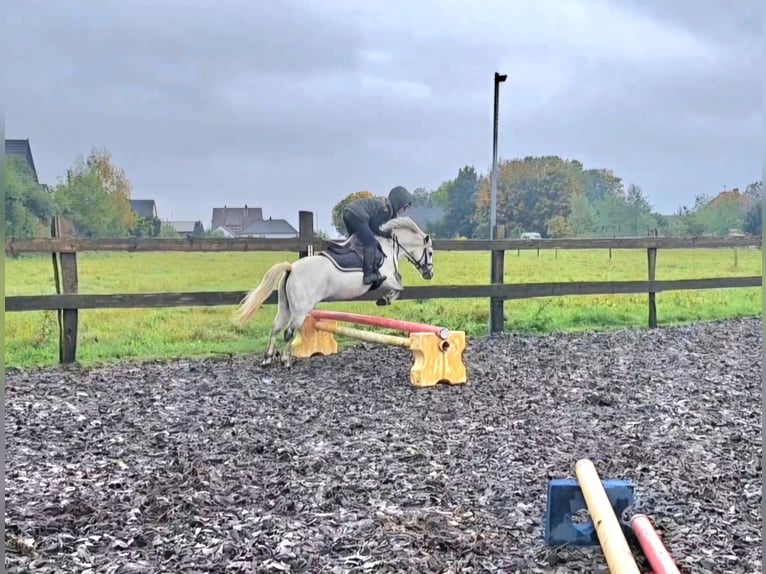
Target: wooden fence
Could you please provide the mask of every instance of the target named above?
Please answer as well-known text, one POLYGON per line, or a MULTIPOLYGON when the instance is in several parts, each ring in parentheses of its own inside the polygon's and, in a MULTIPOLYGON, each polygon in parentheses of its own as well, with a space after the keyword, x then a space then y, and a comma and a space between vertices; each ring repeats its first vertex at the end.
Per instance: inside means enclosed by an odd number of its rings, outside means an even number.
MULTIPOLYGON (((703 278, 657 281, 655 277, 657 250, 665 249, 762 247, 762 236, 737 236, 733 237, 657 237, 557 239, 434 240, 434 248, 438 251, 489 251, 491 259, 490 285, 413 286, 405 288, 401 300, 428 299, 489 298, 490 306, 489 332, 496 333, 504 331, 504 301, 525 298, 565 296, 646 293, 648 297, 648 325, 653 328, 657 326, 655 294, 664 291, 700 289, 757 287, 762 285, 762 276, 703 278), (558 283, 504 284, 504 257, 507 250, 594 249, 646 249, 648 277, 646 281, 603 281, 558 283)), ((75 362, 77 344, 78 310, 82 309, 236 305, 247 291, 117 294, 79 294, 76 253, 87 251, 125 251, 129 252, 174 251, 187 252, 278 251, 297 252, 301 258, 325 248, 325 241, 314 237, 313 212, 299 211, 299 237, 286 239, 231 238, 160 238, 86 239, 71 237, 71 223, 61 217, 52 219, 52 238, 8 239, 5 246, 6 255, 14 256, 26 253, 52 253, 57 295, 11 296, 5 298, 6 312, 57 310, 60 334, 59 359, 62 363, 75 362)), ((272 293, 266 304, 276 304, 276 293, 272 293)), ((504 237, 503 226, 498 226, 496 237, 504 237)), ((376 296, 369 294, 359 300, 375 300, 376 296)))

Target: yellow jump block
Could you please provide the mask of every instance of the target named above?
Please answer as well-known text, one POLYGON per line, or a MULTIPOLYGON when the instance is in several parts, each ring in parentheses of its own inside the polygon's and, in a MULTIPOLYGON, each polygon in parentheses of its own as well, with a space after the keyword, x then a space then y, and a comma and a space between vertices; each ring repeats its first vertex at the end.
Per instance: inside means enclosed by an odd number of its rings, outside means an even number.
POLYGON ((391 345, 409 349, 412 353, 414 361, 410 373, 411 385, 418 387, 430 387, 439 383, 454 384, 463 384, 467 382, 467 373, 463 358, 466 343, 464 331, 451 331, 447 339, 443 340, 433 333, 410 333, 408 337, 402 337, 377 333, 338 325, 337 321, 321 320, 308 316, 291 347, 292 355, 298 358, 307 358, 317 355, 329 355, 338 353, 338 345, 334 335, 342 335, 368 342, 391 345))

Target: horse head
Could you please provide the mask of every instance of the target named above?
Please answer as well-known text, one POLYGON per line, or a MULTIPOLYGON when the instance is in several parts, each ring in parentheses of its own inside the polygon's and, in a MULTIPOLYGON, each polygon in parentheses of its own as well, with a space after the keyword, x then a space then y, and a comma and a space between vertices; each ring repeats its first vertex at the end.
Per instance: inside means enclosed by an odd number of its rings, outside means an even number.
POLYGON ((382 225, 380 229, 392 231, 392 237, 394 258, 398 260, 403 254, 418 271, 424 279, 429 280, 433 278, 434 271, 433 262, 433 246, 431 237, 420 229, 418 225, 409 217, 399 217, 391 220, 382 225))

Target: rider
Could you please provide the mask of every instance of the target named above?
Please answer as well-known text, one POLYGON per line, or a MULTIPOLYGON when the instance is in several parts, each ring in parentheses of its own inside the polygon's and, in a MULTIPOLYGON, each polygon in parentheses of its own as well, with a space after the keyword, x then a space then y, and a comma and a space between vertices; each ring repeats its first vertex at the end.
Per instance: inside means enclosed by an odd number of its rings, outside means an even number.
POLYGON ((360 198, 349 203, 343 211, 343 221, 349 236, 355 234, 364 246, 363 283, 370 284, 376 281, 383 282, 386 278, 373 270, 377 245, 376 235, 390 238, 392 233, 381 231, 380 225, 402 214, 412 203, 412 196, 403 186, 397 186, 390 190, 388 198, 382 197, 360 198))

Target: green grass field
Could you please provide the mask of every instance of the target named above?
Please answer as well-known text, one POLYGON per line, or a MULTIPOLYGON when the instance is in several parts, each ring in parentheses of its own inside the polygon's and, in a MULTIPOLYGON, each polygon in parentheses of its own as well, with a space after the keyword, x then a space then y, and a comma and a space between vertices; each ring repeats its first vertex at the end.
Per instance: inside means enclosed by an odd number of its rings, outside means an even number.
MULTIPOLYGON (((213 354, 262 352, 276 307, 267 305, 244 330, 232 325, 234 307, 84 310, 79 313, 78 362, 85 364, 131 358, 138 360, 175 357, 196 357, 213 354)), ((279 260, 295 260, 294 253, 78 253, 80 293, 120 293, 245 290, 255 287, 267 268, 279 260)), ((647 295, 579 296, 508 301, 505 305, 507 330, 519 331, 583 330, 647 325, 647 295)), ((507 283, 618 280, 646 280, 647 274, 646 250, 613 250, 611 261, 606 250, 559 251, 507 252, 505 279, 507 283)), ((660 326, 692 321, 761 315, 762 306, 761 288, 659 293, 657 297, 657 310, 660 326)), ((464 329, 469 337, 486 335, 489 303, 487 299, 444 300, 401 301, 388 308, 377 308, 373 302, 324 304, 320 307, 441 324, 452 329, 464 329)), ((657 280, 671 279, 761 275, 762 269, 761 250, 733 249, 659 250, 657 260, 657 280)), ((56 312, 18 312, 5 314, 5 366, 28 366, 54 364, 58 361, 58 336, 56 312)), ((55 294, 51 259, 49 255, 5 260, 6 295, 55 294)), ((480 252, 436 252, 436 277, 430 284, 489 284, 489 253, 480 252)), ((405 286, 427 285, 407 263, 403 267, 405 286)))

